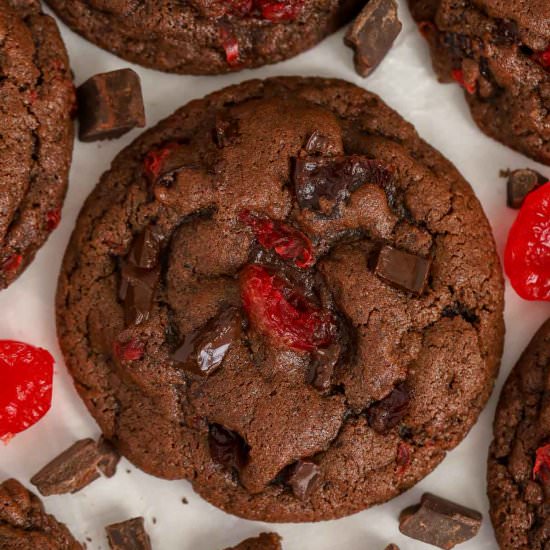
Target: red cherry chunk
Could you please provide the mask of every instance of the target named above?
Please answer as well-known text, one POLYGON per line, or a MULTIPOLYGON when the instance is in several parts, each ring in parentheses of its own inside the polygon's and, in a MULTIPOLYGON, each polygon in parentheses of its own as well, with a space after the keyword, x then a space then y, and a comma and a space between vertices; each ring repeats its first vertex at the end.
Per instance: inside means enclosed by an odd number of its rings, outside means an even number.
POLYGON ((55 209, 50 211, 46 215, 46 226, 48 231, 52 231, 57 228, 61 220, 61 214, 60 209, 55 209))
POLYGON ((544 51, 535 53, 535 59, 546 69, 550 69, 550 44, 547 49, 544 51))
POLYGON ((115 358, 125 362, 134 361, 138 360, 142 358, 144 354, 144 345, 140 342, 135 339, 131 339, 129 342, 123 343, 116 341, 113 344, 113 351, 115 358))
POLYGON ((545 483, 550 480, 550 443, 537 449, 536 454, 535 464, 533 470, 533 479, 535 480, 539 479, 545 483))
POLYGON ((225 27, 220 27, 220 37, 225 53, 227 63, 232 67, 238 67, 239 63, 240 54, 239 47, 239 43, 236 37, 225 27))
POLYGON ((550 301, 550 181, 527 195, 516 219, 510 230, 505 250, 504 261, 505 270, 515 291, 523 298, 527 300, 533 300, 550 301))
POLYGON ((464 73, 462 69, 453 69, 451 72, 453 79, 470 94, 475 94, 475 86, 466 83, 464 77, 464 73))
POLYGON ((241 274, 240 280, 243 305, 252 326, 261 333, 268 337, 276 345, 304 351, 312 351, 329 345, 334 337, 335 329, 334 319, 330 313, 316 306, 289 283, 270 268, 254 264, 245 267, 241 274))
POLYGON ((307 268, 312 266, 314 261, 311 242, 305 234, 289 225, 279 221, 271 219, 265 216, 254 215, 248 211, 244 211, 240 215, 238 219, 252 228, 259 243, 265 248, 269 250, 273 250, 282 258, 286 260, 292 260, 297 267, 302 268, 307 268))
POLYGON ((163 166, 167 159, 174 150, 178 148, 179 144, 176 142, 169 142, 160 147, 149 151, 145 157, 144 162, 144 169, 147 176, 153 181, 158 177, 162 170, 163 166))
POLYGON ((17 271, 21 265, 23 260, 23 256, 19 254, 12 254, 2 265, 2 269, 7 272, 11 272, 12 273, 17 271))
POLYGON ((53 371, 54 360, 48 351, 20 342, 8 340, 0 340, 0 378, 2 382, 0 386, 0 438, 7 440, 15 434, 23 431, 35 424, 47 413, 51 406, 53 371))
POLYGON ((302 0, 284 0, 280 1, 266 0, 255 0, 263 18, 273 22, 294 20, 300 13, 302 6, 302 0))

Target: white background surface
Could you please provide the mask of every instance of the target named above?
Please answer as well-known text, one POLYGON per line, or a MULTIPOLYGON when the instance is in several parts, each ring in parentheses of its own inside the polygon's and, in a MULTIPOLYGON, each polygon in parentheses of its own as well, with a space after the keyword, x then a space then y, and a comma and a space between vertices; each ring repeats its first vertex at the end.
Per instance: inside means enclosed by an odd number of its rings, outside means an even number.
MULTIPOLYGON (((341 520, 323 523, 273 526, 242 520, 217 510, 195 495, 187 481, 163 481, 143 474, 123 459, 114 478, 98 480, 77 494, 44 498, 47 509, 68 525, 79 541, 91 537, 90 550, 108 549, 103 525, 143 514, 155 550, 218 550, 266 529, 276 529, 284 538, 284 550, 382 550, 392 541, 405 550, 433 548, 399 534, 397 518, 402 508, 418 501, 423 491, 431 491, 481 511, 485 517, 479 536, 459 548, 465 550, 497 548, 488 516, 485 479, 487 450, 491 439, 491 425, 499 389, 526 344, 550 311, 549 303, 531 303, 520 300, 506 283, 506 342, 500 377, 490 403, 465 441, 447 457, 441 466, 417 486, 392 502, 341 520), (181 502, 182 496, 188 498, 188 506, 181 502)), ((533 166, 550 178, 550 167, 543 167, 486 138, 472 122, 459 86, 438 84, 431 69, 427 47, 415 29, 403 0, 400 2, 400 16, 405 26, 395 45, 378 70, 365 81, 355 74, 352 64, 352 52, 342 44, 342 30, 305 54, 286 62, 256 70, 215 77, 184 77, 133 67, 141 76, 149 127, 173 112, 178 106, 224 86, 252 78, 282 75, 341 77, 380 94, 386 102, 414 124, 421 135, 454 162, 474 188, 490 219, 501 255, 508 229, 517 213, 505 206, 505 181, 499 178, 499 169, 533 166)), ((139 135, 137 129, 121 139, 110 142, 86 145, 76 142, 69 190, 61 224, 26 273, 9 289, 0 293, 0 338, 22 340, 48 349, 56 358, 53 407, 49 414, 37 425, 14 438, 7 446, 0 446, 0 480, 13 476, 29 486, 29 478, 43 465, 77 439, 97 436, 99 430, 77 397, 67 373, 56 340, 53 305, 56 280, 63 253, 79 209, 115 154, 139 135)), ((116 69, 130 65, 81 39, 61 25, 78 85, 94 73, 116 69)))

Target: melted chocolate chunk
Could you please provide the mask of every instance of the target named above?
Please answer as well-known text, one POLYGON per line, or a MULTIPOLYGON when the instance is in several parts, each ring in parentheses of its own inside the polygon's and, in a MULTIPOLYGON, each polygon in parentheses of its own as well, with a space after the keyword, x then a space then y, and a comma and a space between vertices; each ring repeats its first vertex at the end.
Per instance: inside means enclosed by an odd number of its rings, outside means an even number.
POLYGON ((186 335, 183 344, 173 353, 172 357, 178 366, 193 374, 201 376, 209 376, 220 367, 231 346, 240 335, 241 319, 237 308, 229 308, 212 319, 203 327, 186 335))
POLYGON ((107 536, 111 550, 152 550, 150 539, 145 529, 143 517, 137 517, 116 524, 112 524, 106 527, 107 536))
POLYGON ((300 207, 317 210, 321 208, 320 199, 322 198, 337 204, 348 200, 351 193, 366 183, 372 183, 385 187, 393 178, 388 168, 378 161, 359 155, 349 155, 351 156, 315 157, 310 156, 296 159, 294 172, 293 176, 296 196, 300 207))
POLYGON ((386 244, 380 251, 375 268, 375 274, 383 280, 398 288, 412 293, 418 296, 422 294, 426 286, 432 261, 395 248, 386 244))
POLYGON ((496 43, 504 45, 511 45, 517 42, 519 38, 519 29, 517 24, 515 21, 506 19, 498 19, 496 23, 496 43))
POLYGON ((428 493, 422 495, 421 504, 405 509, 401 514, 399 528, 402 533, 412 538, 447 550, 476 536, 481 526, 482 517, 479 512, 462 506, 428 493))
POLYGON ((357 17, 344 38, 346 45, 354 49, 354 59, 355 67, 358 74, 365 77, 372 73, 387 54, 396 38, 402 29, 402 25, 398 18, 397 9, 397 4, 395 0, 370 0, 357 17))
POLYGON ((310 461, 299 460, 290 469, 287 479, 287 483, 292 489, 295 496, 301 500, 305 500, 317 489, 320 484, 320 469, 318 465, 310 461))
POLYGON ((35 485, 43 496, 47 496, 56 494, 75 493, 100 477, 100 471, 107 477, 112 477, 115 473, 120 457, 118 453, 110 443, 102 438, 96 443, 93 439, 85 439, 78 441, 50 462, 31 478, 31 483, 35 485))
POLYGON ((380 401, 374 404, 367 410, 366 414, 370 427, 380 434, 384 434, 388 432, 393 428, 398 425, 401 420, 406 413, 409 405, 410 399, 408 389, 404 383, 399 383, 390 394, 380 401))
POLYGON ((457 68, 461 63, 463 57, 473 57, 472 40, 470 36, 464 34, 449 32, 443 34, 443 44, 449 49, 457 68))
POLYGON ((310 136, 305 144, 304 149, 307 153, 311 155, 318 154, 326 154, 329 148, 329 141, 327 137, 322 134, 316 129, 310 136))
POLYGON ((241 470, 246 465, 248 458, 248 452, 249 448, 244 440, 240 435, 217 424, 211 424, 209 432, 209 439, 208 439, 210 454, 213 461, 229 469, 241 470))
POLYGON ((218 116, 215 125, 213 132, 213 137, 217 147, 221 149, 233 143, 239 137, 239 129, 238 120, 225 118, 218 116))
POLYGON ((522 205, 527 195, 534 190, 548 181, 548 179, 536 171, 531 169, 520 169, 505 173, 508 177, 507 186, 507 205, 511 208, 519 209, 522 205))
POLYGON ((322 392, 327 391, 331 388, 334 371, 342 352, 341 347, 339 343, 333 343, 328 348, 316 350, 308 375, 307 381, 315 388, 322 392))
POLYGON ((125 321, 127 325, 138 325, 147 320, 150 314, 161 275, 160 265, 161 235, 154 226, 150 226, 137 236, 132 243, 129 254, 122 263, 121 272, 121 279, 119 289, 119 297, 124 303, 125 321))
POLYGON ((79 107, 78 112, 80 122, 79 135, 80 140, 86 142, 119 137, 135 127, 145 127, 145 116, 139 76, 132 69, 123 69, 93 76, 78 88, 77 93, 79 107))

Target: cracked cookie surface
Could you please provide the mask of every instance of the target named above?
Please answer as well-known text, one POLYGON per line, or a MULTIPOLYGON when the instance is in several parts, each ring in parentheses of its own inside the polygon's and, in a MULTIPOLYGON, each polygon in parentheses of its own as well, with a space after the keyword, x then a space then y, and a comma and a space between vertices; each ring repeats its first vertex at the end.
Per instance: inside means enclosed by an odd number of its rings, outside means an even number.
POLYGON ((469 431, 490 393, 499 364, 503 334, 503 279, 489 225, 471 188, 448 161, 419 138, 412 127, 373 94, 340 80, 277 78, 243 83, 190 103, 143 135, 117 157, 83 207, 65 257, 57 295, 58 335, 78 391, 105 434, 130 460, 149 473, 169 479, 187 478, 204 498, 235 515, 270 521, 310 521, 344 516, 396 496, 428 474, 469 431))
POLYGON ((435 71, 442 82, 457 82, 465 88, 465 95, 475 122, 486 134, 512 148, 545 164, 550 164, 550 3, 544 0, 409 0, 411 11, 430 47, 435 71))
POLYGON ((548 500, 550 475, 550 424, 548 419, 549 407, 548 396, 550 365, 550 318, 541 327, 524 352, 504 385, 497 408, 494 424, 494 439, 489 452, 487 479, 491 518, 500 547, 505 550, 543 550, 550 542, 548 500))
POLYGON ((0 161, 0 289, 7 287, 25 268, 59 222, 66 190, 72 151, 73 133, 71 111, 74 107, 74 92, 67 54, 54 20, 40 12, 39 1, 0 0, 0 147, 2 154, 0 161))
POLYGON ((139 2, 135 0, 48 0, 49 4, 69 26, 94 43, 130 61, 164 71, 188 74, 217 74, 255 67, 284 60, 310 48, 351 19, 362 8, 363 0, 147 0, 139 2))
POLYGON ((15 479, 9 479, 0 484, 0 548, 8 550, 83 550, 83 546, 75 540, 65 525, 59 522, 52 516, 46 513, 40 499, 30 492, 15 479))

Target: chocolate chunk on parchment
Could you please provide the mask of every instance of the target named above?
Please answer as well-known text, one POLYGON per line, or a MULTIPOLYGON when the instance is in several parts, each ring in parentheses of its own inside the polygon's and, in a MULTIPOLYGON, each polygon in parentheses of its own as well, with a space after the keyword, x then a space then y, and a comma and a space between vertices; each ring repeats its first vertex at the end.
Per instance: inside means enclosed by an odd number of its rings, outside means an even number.
POLYGON ((424 290, 428 280, 431 264, 431 260, 400 250, 386 244, 380 251, 375 268, 375 274, 386 282, 398 288, 412 293, 418 296, 422 294, 424 290))
POLYGON ((550 178, 546 178, 541 174, 534 170, 525 168, 507 172, 504 174, 508 176, 507 185, 507 205, 511 208, 519 209, 522 205, 527 195, 534 190, 548 181, 550 178))
POLYGON ((130 69, 122 69, 110 72, 98 74, 90 78, 77 89, 79 123, 79 140, 86 142, 117 138, 134 128, 145 126, 145 115, 139 75, 130 69))
POLYGON ((150 539, 145 529, 143 517, 137 517, 118 523, 109 525, 105 528, 111 550, 152 550, 150 539))
POLYGON ((75 493, 100 477, 100 473, 112 478, 116 471, 116 467, 120 458, 119 454, 108 441, 101 437, 98 442, 88 438, 78 441, 41 469, 36 475, 31 478, 31 483, 35 485, 43 496, 47 496, 56 494, 75 493))
POLYGON ((404 534, 410 537, 438 547, 447 550, 476 536, 481 526, 482 515, 478 512, 429 493, 425 493, 422 497, 420 504, 406 509, 401 513, 399 529, 404 534))
POLYGON ((307 499, 321 483, 320 470, 319 466, 314 462, 306 460, 298 460, 290 469, 287 479, 287 483, 292 489, 295 496, 301 500, 307 499))
POLYGON ((392 174, 389 168, 378 161, 359 155, 326 157, 310 156, 296 158, 293 176, 296 197, 300 207, 316 210, 322 209, 321 200, 337 204, 347 200, 353 191, 365 184, 370 183, 384 187, 392 180, 392 174))
POLYGON ((172 357, 178 366, 193 374, 201 376, 208 376, 221 366, 225 357, 231 346, 240 337, 241 318, 236 308, 228 308, 212 319, 203 327, 188 334, 181 345, 177 348, 172 357))
POLYGON ((344 40, 347 45, 354 49, 354 61, 356 70, 359 75, 365 77, 372 73, 383 59, 390 49, 394 41, 401 31, 402 25, 398 18, 397 9, 397 4, 395 0, 370 0, 356 18, 347 32, 344 40))
POLYGON ((409 405, 410 399, 409 393, 407 387, 404 383, 400 383, 383 399, 372 405, 367 409, 366 414, 370 427, 374 429, 377 433, 385 434, 397 425, 406 413, 409 405))

